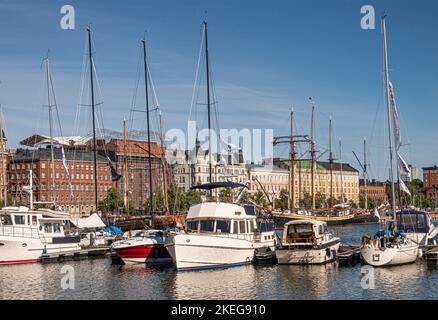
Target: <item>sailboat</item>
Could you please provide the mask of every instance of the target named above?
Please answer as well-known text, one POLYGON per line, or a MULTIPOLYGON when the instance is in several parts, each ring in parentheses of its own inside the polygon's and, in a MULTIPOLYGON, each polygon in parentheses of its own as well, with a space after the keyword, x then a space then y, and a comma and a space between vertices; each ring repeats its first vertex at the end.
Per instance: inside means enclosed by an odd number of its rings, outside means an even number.
MULTIPOLYGON (((6 194, 4 195, 5 205, 0 211, 0 265, 28 263, 39 262, 44 254, 57 254, 63 252, 71 252, 81 250, 80 237, 77 233, 78 229, 74 225, 69 214, 61 211, 50 209, 40 209, 34 208, 34 204, 52 204, 56 210, 56 193, 54 167, 53 131, 52 110, 55 105, 51 101, 53 95, 52 80, 50 70, 49 58, 47 56, 44 60, 46 69, 49 117, 50 143, 51 150, 52 184, 52 199, 48 202, 40 202, 34 201, 33 171, 29 169, 29 186, 24 186, 23 190, 29 193, 29 197, 30 203, 29 207, 22 206, 18 207, 10 207, 6 206, 6 194)), ((2 137, 3 139, 3 128, 0 128, 2 137)), ((3 186, 5 192, 5 185, 3 186)))
MULTIPOLYGON (((391 85, 389 80, 387 47, 386 28, 385 20, 387 16, 382 16, 383 43, 384 55, 387 104, 388 120, 388 127, 390 166, 390 176, 392 196, 392 205, 393 221, 389 221, 385 229, 378 231, 373 238, 366 236, 362 237, 361 255, 364 262, 373 266, 400 265, 415 262, 422 253, 418 243, 401 232, 396 230, 397 222, 396 205, 394 176, 393 153, 393 133, 391 129, 392 112, 391 109, 391 85)), ((394 128, 394 139, 397 145, 397 128, 394 128)))

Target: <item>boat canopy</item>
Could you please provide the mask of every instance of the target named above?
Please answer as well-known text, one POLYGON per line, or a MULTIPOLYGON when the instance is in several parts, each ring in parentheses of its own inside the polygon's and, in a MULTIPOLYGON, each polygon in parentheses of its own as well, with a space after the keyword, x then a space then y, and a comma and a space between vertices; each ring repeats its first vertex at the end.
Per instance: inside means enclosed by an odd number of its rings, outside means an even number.
POLYGON ((190 208, 186 219, 206 218, 210 218, 215 219, 215 218, 236 219, 256 219, 255 215, 248 214, 244 207, 235 204, 222 202, 206 202, 199 204, 195 205, 190 208))
POLYGON ((241 187, 246 188, 246 185, 238 183, 232 182, 212 182, 214 183, 209 183, 205 184, 197 185, 190 188, 192 190, 197 189, 206 190, 210 190, 218 188, 237 188, 241 187))
POLYGON ((105 228, 106 226, 101 219, 96 213, 95 213, 90 216, 86 218, 82 218, 75 221, 73 219, 72 221, 78 228, 83 229, 84 229, 105 228))
POLYGON ((411 232, 424 233, 428 233, 430 228, 430 224, 427 212, 411 209, 406 209, 396 213, 397 217, 397 229, 407 233, 411 232))

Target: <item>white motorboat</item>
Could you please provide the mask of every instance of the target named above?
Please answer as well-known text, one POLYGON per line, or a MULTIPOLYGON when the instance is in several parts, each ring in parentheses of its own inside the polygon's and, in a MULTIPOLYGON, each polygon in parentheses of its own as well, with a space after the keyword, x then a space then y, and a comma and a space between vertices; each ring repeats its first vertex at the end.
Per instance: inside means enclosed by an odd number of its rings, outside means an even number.
POLYGON ((33 210, 26 207, 6 207, 0 210, 0 264, 12 264, 38 262, 44 253, 52 254, 80 249, 80 237, 73 234, 73 225, 70 220, 70 216, 66 213, 47 209, 37 209, 33 210))
POLYGON ((340 238, 336 237, 329 231, 325 222, 313 220, 297 220, 289 222, 284 225, 283 238, 282 236, 281 246, 277 248, 276 253, 278 264, 322 264, 334 261, 340 246, 340 238))
MULTIPOLYGON (((276 243, 273 223, 269 229, 265 225, 264 230, 258 230, 256 215, 253 206, 243 206, 233 203, 209 201, 192 206, 189 210, 186 220, 185 230, 180 232, 169 232, 166 238, 165 245, 175 265, 178 270, 188 270, 227 267, 243 265, 253 262, 256 248, 268 247, 274 251, 276 243)), ((246 187, 243 185, 226 182, 222 183, 215 183, 198 186, 196 188, 209 190, 221 187, 246 187)))

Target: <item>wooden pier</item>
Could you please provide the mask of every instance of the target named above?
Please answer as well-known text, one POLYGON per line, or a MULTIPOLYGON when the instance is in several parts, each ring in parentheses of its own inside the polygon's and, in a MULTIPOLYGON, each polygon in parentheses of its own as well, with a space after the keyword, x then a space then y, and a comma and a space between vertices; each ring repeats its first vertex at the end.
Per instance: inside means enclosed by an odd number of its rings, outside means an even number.
POLYGON ((360 251, 360 246, 348 245, 341 245, 339 250, 337 254, 337 260, 340 265, 353 266, 361 262, 360 251))
POLYGON ((52 262, 57 262, 69 260, 79 260, 91 257, 106 257, 110 252, 110 247, 106 246, 101 246, 97 247, 93 247, 85 248, 79 250, 67 251, 53 254, 49 253, 44 254, 41 256, 41 260, 43 263, 52 262))

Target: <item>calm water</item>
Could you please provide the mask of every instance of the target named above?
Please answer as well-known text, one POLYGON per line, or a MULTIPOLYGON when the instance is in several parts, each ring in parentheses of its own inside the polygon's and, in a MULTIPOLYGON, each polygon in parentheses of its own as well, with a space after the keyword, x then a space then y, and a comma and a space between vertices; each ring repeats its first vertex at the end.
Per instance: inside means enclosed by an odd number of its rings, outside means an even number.
MULTIPOLYGON (((0 267, 0 299, 216 299, 390 299, 438 299, 438 268, 431 268, 423 261, 410 265, 375 269, 375 290, 362 290, 360 283, 361 276, 359 264, 354 267, 345 267, 332 264, 324 266, 247 266, 218 270, 187 272, 175 272, 172 267, 160 268, 150 268, 143 265, 125 266, 112 266, 109 258, 58 263, 6 266, 0 267), (75 271, 75 290, 61 290, 61 268, 67 265, 73 266, 75 271)), ((343 243, 357 244, 364 233, 372 233, 377 229, 376 225, 351 226, 331 228, 342 237, 343 243)))

